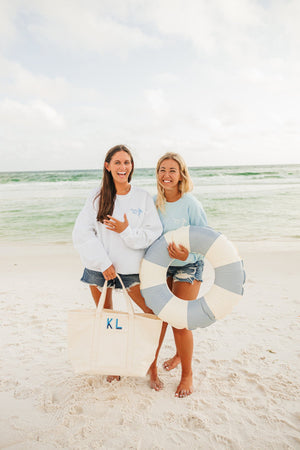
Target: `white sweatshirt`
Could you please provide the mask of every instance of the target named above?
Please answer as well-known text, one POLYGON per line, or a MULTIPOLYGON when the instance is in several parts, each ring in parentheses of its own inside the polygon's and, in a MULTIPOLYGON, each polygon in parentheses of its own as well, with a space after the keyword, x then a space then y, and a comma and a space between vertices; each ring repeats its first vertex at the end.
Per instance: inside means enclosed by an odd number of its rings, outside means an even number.
POLYGON ((146 249, 162 234, 162 226, 152 198, 145 190, 132 185, 129 193, 125 195, 117 195, 112 216, 118 220, 123 221, 126 213, 129 224, 127 228, 120 234, 107 229, 101 222, 97 221, 97 215, 99 203, 99 197, 95 202, 94 200, 100 189, 93 190, 87 199, 84 207, 77 218, 75 224, 73 231, 73 240, 74 246, 79 253, 84 266, 91 270, 102 272, 113 264, 117 273, 126 274, 134 274, 139 273, 140 265, 146 249))

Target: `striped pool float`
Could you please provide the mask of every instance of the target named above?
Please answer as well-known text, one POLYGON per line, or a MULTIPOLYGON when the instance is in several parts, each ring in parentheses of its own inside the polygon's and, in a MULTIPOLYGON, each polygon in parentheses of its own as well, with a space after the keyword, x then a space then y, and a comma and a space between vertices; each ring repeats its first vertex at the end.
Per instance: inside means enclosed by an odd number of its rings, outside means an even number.
POLYGON ((209 227, 187 226, 166 233, 153 243, 146 252, 142 261, 140 274, 141 290, 147 304, 159 318, 178 329, 187 328, 192 330, 199 327, 203 328, 208 326, 230 313, 243 294, 243 285, 245 281, 245 274, 242 261, 239 256, 235 247, 225 236, 209 227), (211 264, 215 273, 214 284, 206 295, 191 301, 179 299, 169 289, 166 282, 166 271, 172 260, 168 253, 167 247, 171 241, 184 246, 191 252, 201 253, 211 264))

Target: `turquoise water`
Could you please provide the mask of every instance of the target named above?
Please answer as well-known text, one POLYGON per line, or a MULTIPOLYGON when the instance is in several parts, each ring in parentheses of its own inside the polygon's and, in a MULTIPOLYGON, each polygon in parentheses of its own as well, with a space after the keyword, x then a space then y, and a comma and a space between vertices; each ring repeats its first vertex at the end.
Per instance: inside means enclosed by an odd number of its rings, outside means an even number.
MULTIPOLYGON (((246 166, 189 168, 194 184, 193 193, 202 203, 207 214, 210 226, 223 233, 231 240, 287 240, 300 238, 300 165, 289 165, 285 166, 246 166)), ((82 206, 89 191, 100 184, 101 171, 96 170, 72 171, 16 172, 0 173, 0 241, 19 241, 56 242, 60 243, 71 242, 71 232, 76 217, 82 206)), ((155 169, 136 169, 132 180, 133 184, 143 187, 154 195, 156 191, 155 169)))

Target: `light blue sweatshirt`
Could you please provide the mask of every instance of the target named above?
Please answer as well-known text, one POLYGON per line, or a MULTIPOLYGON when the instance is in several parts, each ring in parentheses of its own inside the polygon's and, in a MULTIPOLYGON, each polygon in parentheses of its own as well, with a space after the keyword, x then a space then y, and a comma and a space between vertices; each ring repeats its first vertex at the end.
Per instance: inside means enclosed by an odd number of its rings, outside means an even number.
MULTIPOLYGON (((165 211, 163 212, 158 209, 158 213, 163 226, 163 232, 165 233, 171 230, 177 229, 183 226, 193 225, 194 226, 207 226, 207 220, 206 215, 200 202, 190 193, 185 193, 177 202, 165 202, 165 211)), ((196 262, 198 260, 204 259, 201 255, 196 253, 191 253, 185 261, 175 260, 170 264, 173 266, 180 266, 196 262)))

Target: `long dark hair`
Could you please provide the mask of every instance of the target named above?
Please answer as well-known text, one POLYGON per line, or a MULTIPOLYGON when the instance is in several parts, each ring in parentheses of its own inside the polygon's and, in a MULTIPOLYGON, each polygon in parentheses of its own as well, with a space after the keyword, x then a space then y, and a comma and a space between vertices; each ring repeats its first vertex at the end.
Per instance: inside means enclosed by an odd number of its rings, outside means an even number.
POLYGON ((125 151, 129 156, 131 160, 132 165, 132 169, 130 173, 128 178, 128 182, 130 182, 134 169, 134 163, 132 155, 130 151, 126 146, 122 145, 117 145, 108 150, 106 155, 103 168, 103 174, 100 192, 95 198, 95 201, 99 196, 99 207, 97 217, 97 221, 103 223, 104 219, 107 219, 107 215, 112 215, 114 207, 116 196, 116 190, 112 175, 105 167, 105 163, 109 163, 116 152, 125 151))

